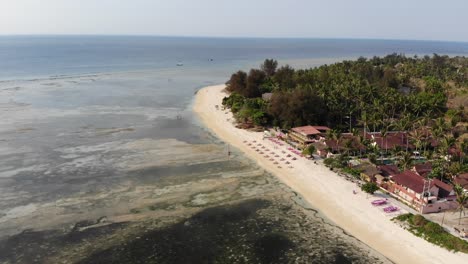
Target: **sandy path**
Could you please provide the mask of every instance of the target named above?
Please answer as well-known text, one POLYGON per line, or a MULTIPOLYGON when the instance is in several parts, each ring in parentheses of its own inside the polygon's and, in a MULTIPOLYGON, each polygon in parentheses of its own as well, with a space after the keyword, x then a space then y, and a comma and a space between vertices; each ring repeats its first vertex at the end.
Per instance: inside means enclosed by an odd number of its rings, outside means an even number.
POLYGON ((221 106, 222 98, 227 95, 223 92, 225 85, 219 85, 204 88, 197 92, 193 108, 205 126, 212 130, 219 138, 241 150, 249 157, 257 161, 259 165, 275 175, 282 181, 300 194, 311 204, 332 221, 357 238, 392 260, 397 263, 468 263, 468 254, 454 253, 433 245, 426 241, 413 235, 389 220, 393 217, 383 213, 381 208, 375 208, 370 204, 371 198, 362 193, 355 195, 351 191, 357 188, 353 183, 346 181, 324 166, 315 164, 311 161, 296 156, 297 160, 285 157, 286 154, 294 155, 286 149, 286 146, 279 146, 268 140, 262 140, 262 133, 251 132, 235 128, 232 123, 232 113, 216 109, 215 105, 221 106), (260 154, 247 144, 254 140, 270 149, 267 153, 260 154), (281 164, 273 165, 271 150, 280 156, 274 159, 281 164), (288 167, 281 158, 289 160, 293 168, 288 167), (268 153, 270 158, 264 158, 268 153), (282 151, 287 151, 284 155, 282 151))

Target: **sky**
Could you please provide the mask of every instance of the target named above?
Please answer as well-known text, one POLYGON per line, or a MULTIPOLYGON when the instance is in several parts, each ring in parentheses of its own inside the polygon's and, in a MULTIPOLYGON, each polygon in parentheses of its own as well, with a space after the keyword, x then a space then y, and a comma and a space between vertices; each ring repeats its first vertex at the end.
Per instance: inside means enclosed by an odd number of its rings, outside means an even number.
POLYGON ((48 34, 140 35, 189 36, 234 37, 275 37, 298 38, 356 38, 389 39, 468 41, 468 0, 304 0, 117 0, 0 0, 0 35, 48 34))

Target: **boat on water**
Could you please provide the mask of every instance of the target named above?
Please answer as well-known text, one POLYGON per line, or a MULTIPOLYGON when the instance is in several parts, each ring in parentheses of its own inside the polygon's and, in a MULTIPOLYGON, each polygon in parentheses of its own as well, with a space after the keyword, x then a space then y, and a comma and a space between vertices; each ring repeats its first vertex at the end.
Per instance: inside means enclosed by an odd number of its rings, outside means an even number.
POLYGON ((180 62, 175 65, 177 66, 183 66, 184 64, 180 62))

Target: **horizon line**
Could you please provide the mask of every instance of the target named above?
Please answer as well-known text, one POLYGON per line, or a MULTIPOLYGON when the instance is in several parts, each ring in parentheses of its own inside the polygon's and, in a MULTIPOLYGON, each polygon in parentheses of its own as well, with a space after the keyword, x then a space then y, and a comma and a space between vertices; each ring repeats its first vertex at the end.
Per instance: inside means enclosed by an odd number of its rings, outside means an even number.
POLYGON ((212 36, 202 35, 198 36, 194 35, 169 35, 147 34, 74 34, 62 34, 64 33, 56 34, 45 34, 41 33, 27 34, 1 34, 0 32, 0 37, 69 37, 91 36, 98 37, 150 37, 173 38, 195 38, 218 39, 262 39, 269 40, 267 39, 282 40, 367 40, 390 41, 406 41, 429 42, 438 42, 459 43, 468 44, 468 41, 456 40, 424 39, 413 39, 391 38, 379 38, 355 37, 357 38, 351 37, 274 37, 260 36, 256 37, 250 36, 212 36))

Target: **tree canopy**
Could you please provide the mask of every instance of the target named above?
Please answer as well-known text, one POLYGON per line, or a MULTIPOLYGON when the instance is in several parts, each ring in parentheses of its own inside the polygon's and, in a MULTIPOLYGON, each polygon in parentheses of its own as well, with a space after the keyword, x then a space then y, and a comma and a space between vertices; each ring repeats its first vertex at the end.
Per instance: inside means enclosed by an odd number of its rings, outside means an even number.
MULTIPOLYGON (((352 125, 362 124, 377 129, 381 128, 386 121, 407 118, 414 119, 422 117, 435 118, 442 117, 447 111, 447 100, 460 90, 466 92, 468 85, 468 59, 463 57, 452 58, 435 54, 431 57, 409 57, 399 54, 392 54, 384 57, 360 58, 354 61, 346 61, 314 68, 296 70, 287 65, 278 68, 278 62, 269 58, 257 69, 251 69, 248 74, 242 71, 235 72, 227 82, 227 90, 239 94, 245 98, 260 98, 263 93, 273 92, 271 100, 263 110, 266 124, 287 127, 311 124, 324 124, 345 131, 352 125)), ((457 119, 467 119, 464 106, 460 106, 461 112, 457 119)), ((253 115, 258 113, 252 111, 253 115)))

